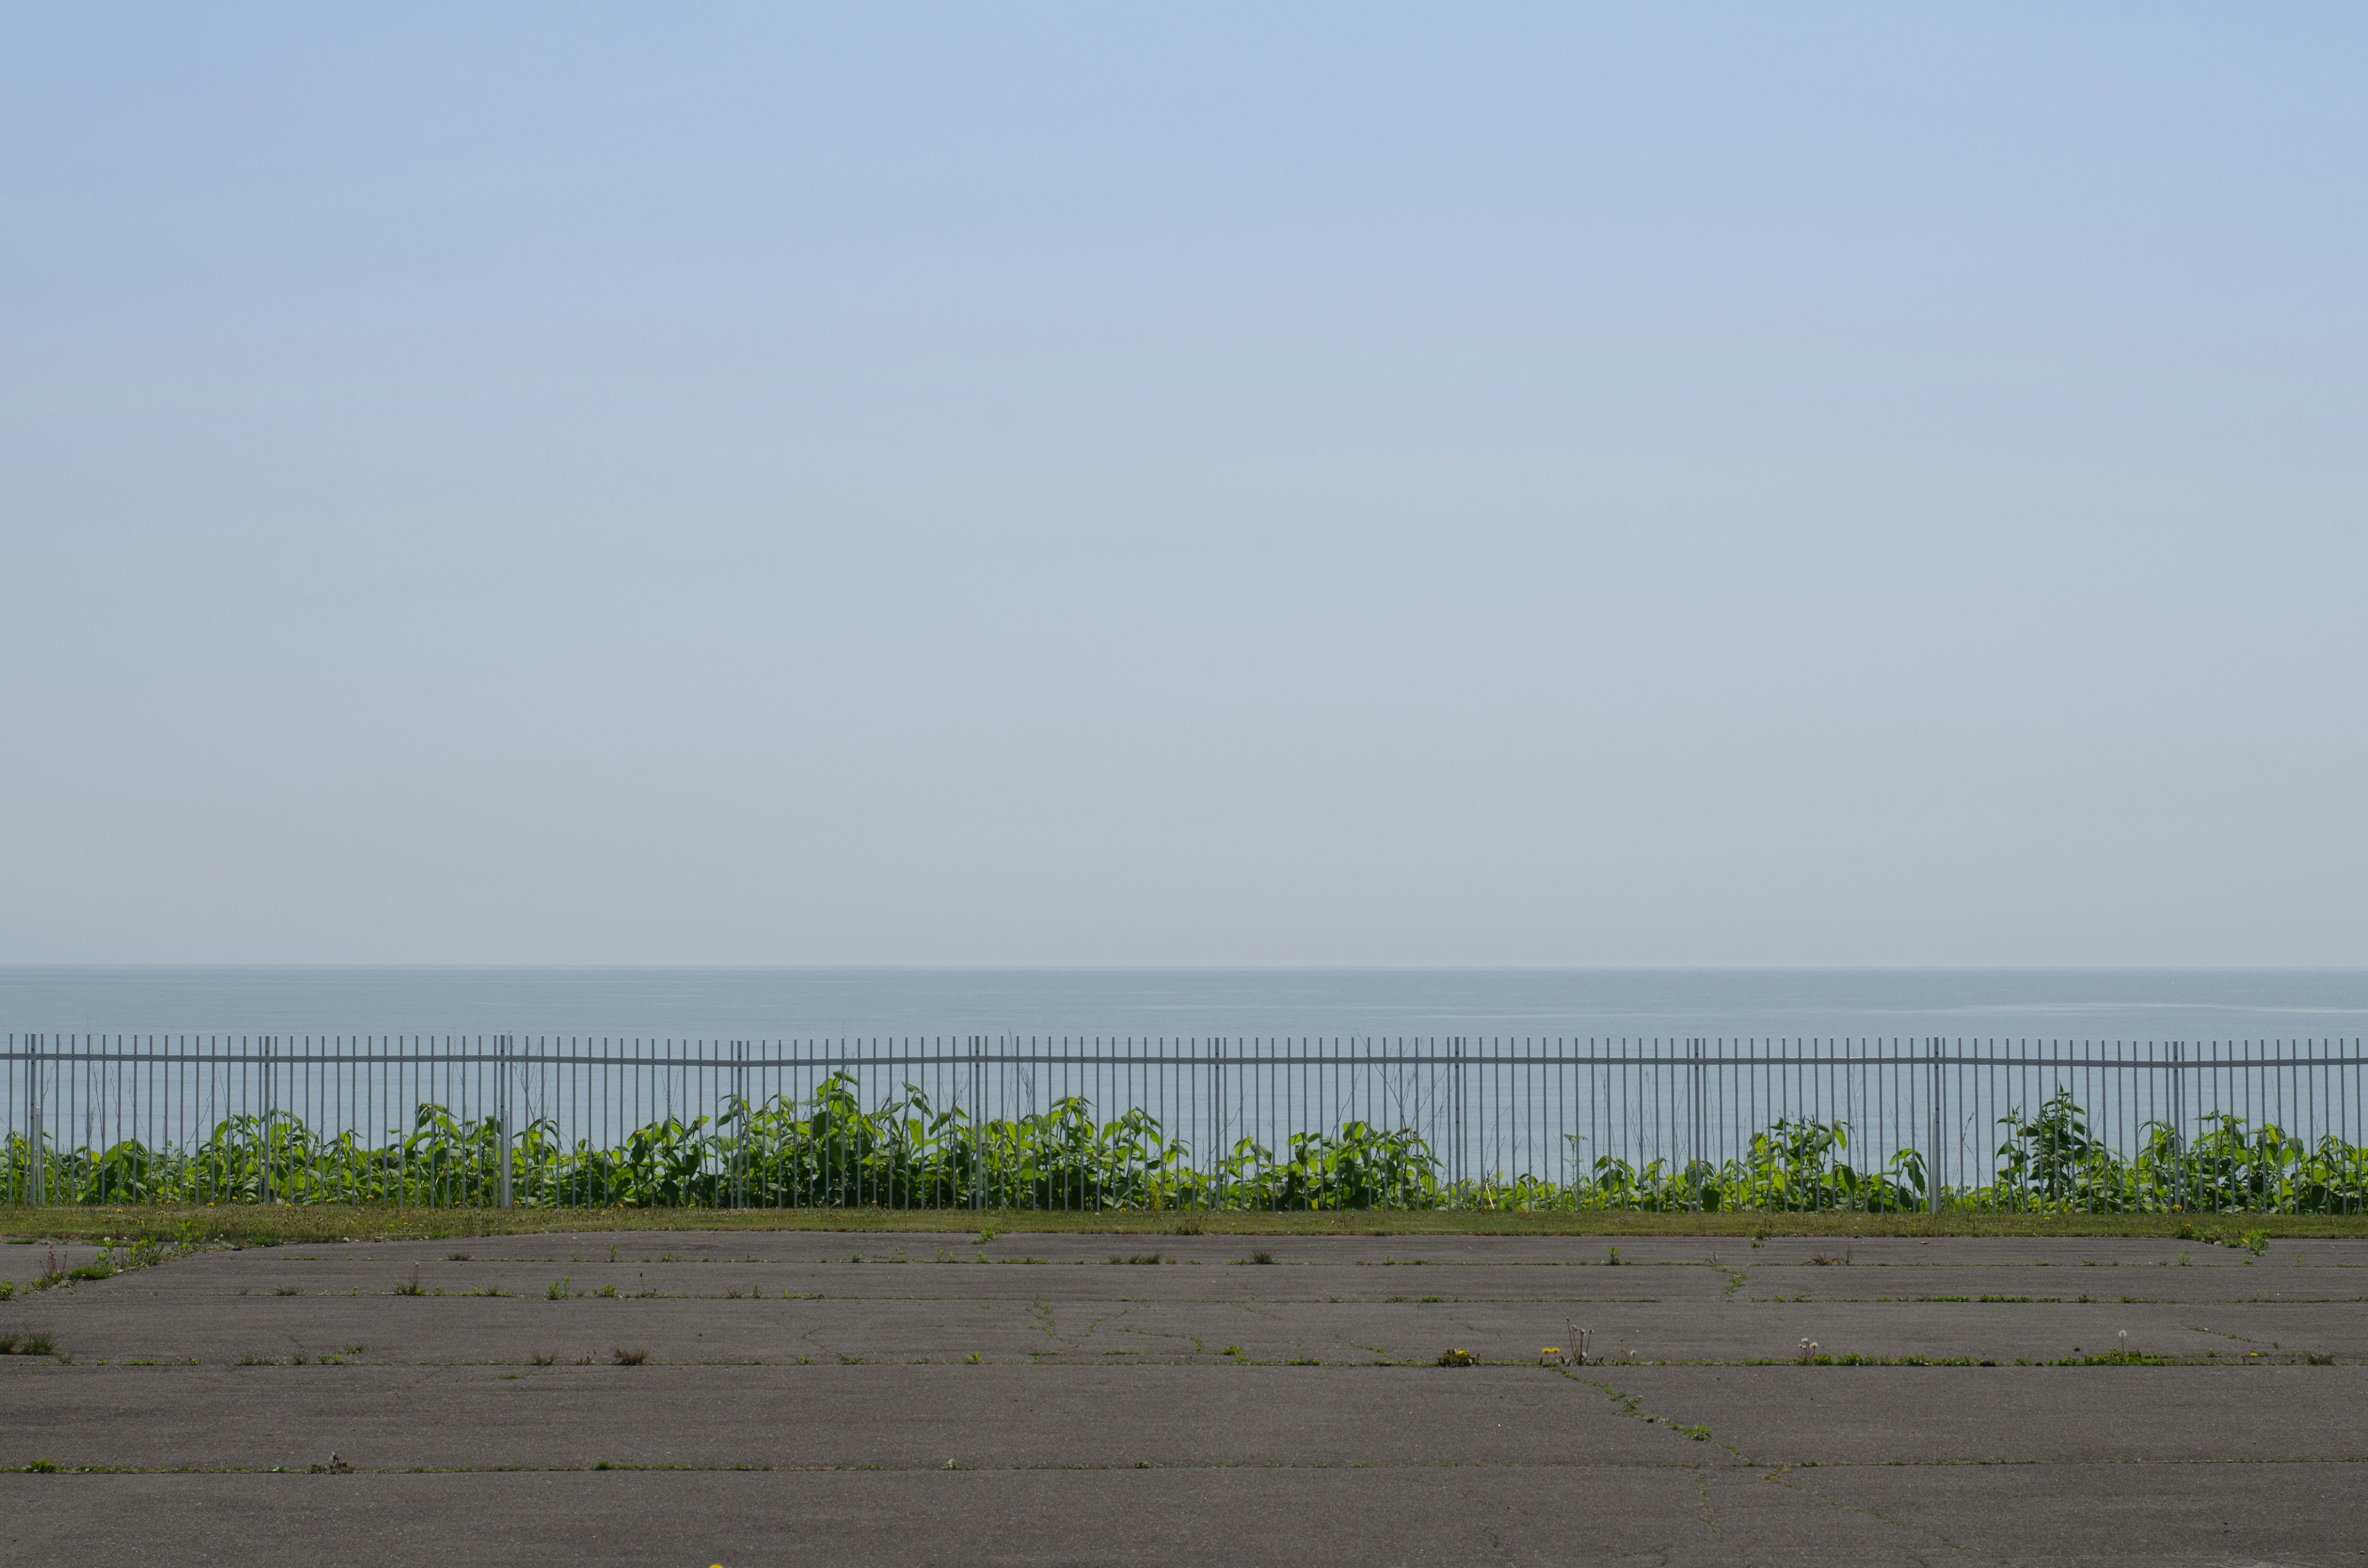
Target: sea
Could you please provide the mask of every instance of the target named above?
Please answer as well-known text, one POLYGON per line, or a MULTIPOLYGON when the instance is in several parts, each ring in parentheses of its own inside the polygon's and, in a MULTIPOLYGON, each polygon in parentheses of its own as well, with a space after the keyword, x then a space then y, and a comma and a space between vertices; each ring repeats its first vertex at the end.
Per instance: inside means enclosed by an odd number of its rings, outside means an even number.
POLYGON ((544 967, 0 966, 0 1032, 334 1035, 520 1033, 624 1039, 768 1040, 992 1036, 1069 1040, 1339 1039, 1872 1040, 1930 1038, 2084 1041, 2348 1040, 2368 1033, 2368 970, 1604 969, 1175 969, 544 967))

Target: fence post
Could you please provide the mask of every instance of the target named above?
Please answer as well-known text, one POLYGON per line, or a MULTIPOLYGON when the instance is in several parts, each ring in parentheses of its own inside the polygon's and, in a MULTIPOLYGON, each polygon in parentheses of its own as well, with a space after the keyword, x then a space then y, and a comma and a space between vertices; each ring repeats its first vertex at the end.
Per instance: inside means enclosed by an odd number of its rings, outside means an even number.
POLYGON ((1463 1037, 1450 1037, 1450 1059, 1449 1110, 1451 1121, 1449 1143, 1452 1153, 1452 1174, 1451 1188, 1463 1183, 1466 1165, 1464 1111, 1463 1037))
POLYGON ((971 1208, 975 1211, 984 1210, 985 1171, 985 1132, 984 1116, 982 1036, 973 1035, 968 1040, 971 1061, 971 1090, 970 1124, 973 1145, 971 1208))
POLYGON ((1210 1063, 1210 1110, 1209 1139, 1214 1180, 1211 1185, 1211 1207, 1221 1210, 1224 1207, 1224 1187, 1223 1131, 1224 1074, 1222 1039, 1212 1038, 1207 1043, 1210 1063))
POLYGON ((2183 1062, 2183 1041, 2173 1041, 2171 1048, 2171 1074, 2172 1177, 2174 1187, 2174 1208, 2184 1210, 2188 1199, 2187 1176, 2188 1156, 2186 1135, 2185 1098, 2186 1076, 2183 1062))
POLYGON ((500 1143, 498 1154, 498 1207, 506 1210, 513 1207, 513 1189, 511 1048, 514 1038, 506 1034, 498 1038, 496 1053, 497 1085, 496 1101, 500 1143))
POLYGON ((273 1065, 275 1037, 262 1037, 263 1055, 261 1104, 262 1108, 261 1122, 262 1142, 259 1180, 259 1201, 267 1204, 271 1201, 271 1171, 273 1150, 272 1115, 274 1081, 273 1065))
POLYGON ((1702 1209, 1702 1173, 1703 1130, 1703 1056, 1705 1042, 1703 1037, 1694 1037, 1689 1041, 1690 1067, 1690 1137, 1688 1172, 1691 1208, 1697 1212, 1702 1209))
POLYGON ((1928 1037, 1928 1050, 1930 1098, 1930 1147, 1927 1161, 1928 1211, 1938 1215, 1942 1210, 1941 1154, 1944 1120, 1942 1099, 1944 1073, 1941 1059, 1941 1037, 1928 1037))
POLYGON ((28 1096, 29 1134, 27 1192, 27 1203, 31 1206, 41 1206, 46 1200, 45 1163, 43 1156, 42 1109, 40 1093, 40 1064, 42 1035, 28 1035, 28 1096))

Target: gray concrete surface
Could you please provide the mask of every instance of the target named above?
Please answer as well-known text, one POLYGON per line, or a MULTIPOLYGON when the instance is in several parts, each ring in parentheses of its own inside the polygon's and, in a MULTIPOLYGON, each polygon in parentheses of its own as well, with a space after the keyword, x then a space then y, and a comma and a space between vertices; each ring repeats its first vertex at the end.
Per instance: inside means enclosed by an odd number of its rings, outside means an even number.
POLYGON ((0 1561, 468 1562, 2362 1562, 2368 1545, 2368 1243, 2287 1244, 2260 1257, 2208 1244, 2021 1239, 1828 1243, 1458 1238, 1011 1237, 643 1233, 229 1250, 0 1301, 0 1335, 46 1331, 68 1358, 0 1357, 0 1466, 48 1460, 65 1472, 0 1472, 0 1561), (2000 1365, 1799 1366, 1801 1337, 1839 1355, 1971 1358, 2000 1365), (1573 1320, 1593 1330, 1594 1366, 1540 1366, 1573 1320), (2119 1349, 2178 1364, 2032 1365, 2119 1349), (1437 1367, 1449 1345, 1493 1365, 1437 1367))

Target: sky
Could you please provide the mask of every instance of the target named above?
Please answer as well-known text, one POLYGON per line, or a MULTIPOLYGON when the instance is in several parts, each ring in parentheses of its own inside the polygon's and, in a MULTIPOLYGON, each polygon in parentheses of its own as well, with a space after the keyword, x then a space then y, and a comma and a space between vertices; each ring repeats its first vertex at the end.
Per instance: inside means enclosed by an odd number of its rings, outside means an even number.
POLYGON ((592 6, 19 8, 0 80, 0 962, 1460 965, 2354 965, 2368 963, 2368 14, 2353 6, 592 6))

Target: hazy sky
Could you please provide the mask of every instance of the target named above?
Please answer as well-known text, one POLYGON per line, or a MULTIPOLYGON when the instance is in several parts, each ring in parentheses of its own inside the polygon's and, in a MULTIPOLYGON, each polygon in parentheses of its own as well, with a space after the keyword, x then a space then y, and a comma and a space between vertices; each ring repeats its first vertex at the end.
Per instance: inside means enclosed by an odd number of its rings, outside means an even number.
POLYGON ((1360 963, 2368 963, 2368 13, 2356 6, 1736 6, 634 7, 18 7, 0 78, 0 960, 1360 963))

